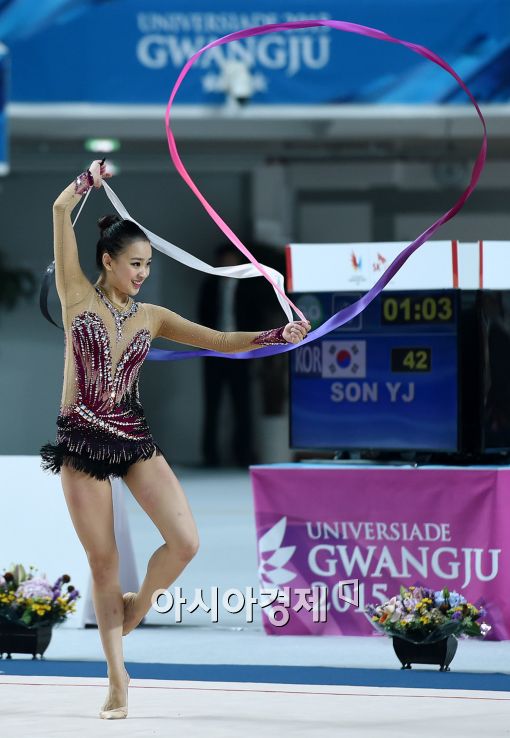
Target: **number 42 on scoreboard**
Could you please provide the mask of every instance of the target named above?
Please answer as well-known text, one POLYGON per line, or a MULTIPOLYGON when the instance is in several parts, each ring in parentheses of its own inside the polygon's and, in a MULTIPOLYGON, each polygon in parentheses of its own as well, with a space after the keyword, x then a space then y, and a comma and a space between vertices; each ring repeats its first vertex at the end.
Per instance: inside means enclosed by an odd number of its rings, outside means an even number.
POLYGON ((391 349, 391 368, 392 372, 427 372, 431 371, 431 357, 432 353, 431 348, 425 347, 412 347, 408 348, 400 347, 391 349))

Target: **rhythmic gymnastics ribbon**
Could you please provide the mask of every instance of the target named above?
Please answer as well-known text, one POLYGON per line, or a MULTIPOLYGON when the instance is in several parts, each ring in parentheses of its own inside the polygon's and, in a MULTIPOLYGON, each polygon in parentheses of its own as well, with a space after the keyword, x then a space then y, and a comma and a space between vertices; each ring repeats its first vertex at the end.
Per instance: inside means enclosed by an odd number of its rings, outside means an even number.
MULTIPOLYGON (((296 344, 270 346, 236 354, 225 354, 208 350, 178 351, 151 349, 147 358, 154 360, 176 360, 204 356, 220 356, 233 359, 260 358, 286 352, 317 339, 351 320, 364 310, 380 293, 416 249, 429 239, 443 224, 455 216, 462 207, 475 188, 485 164, 487 148, 487 131, 484 117, 474 97, 464 82, 449 64, 434 52, 423 46, 393 37, 380 30, 349 22, 319 19, 270 24, 244 29, 224 36, 209 43, 193 54, 183 67, 172 90, 166 109, 165 122, 170 155, 178 172, 202 204, 208 214, 229 239, 261 272, 277 289, 271 278, 207 200, 192 179, 181 160, 170 123, 172 106, 176 95, 189 70, 202 54, 213 47, 253 36, 276 32, 323 26, 380 40, 401 45, 440 66, 454 78, 471 100, 483 127, 483 140, 471 173, 469 185, 452 207, 432 224, 397 256, 369 291, 354 303, 338 312, 296 344)), ((288 300, 301 317, 300 311, 288 300)))
MULTIPOLYGON (((107 182, 103 180, 102 185, 112 205, 121 217, 132 221, 144 231, 152 245, 160 251, 180 262, 190 267, 209 274, 239 278, 247 278, 264 276, 262 272, 256 267, 251 264, 243 264, 227 267, 214 267, 201 260, 172 243, 152 232, 132 217, 107 182)), ((277 297, 289 321, 293 320, 292 312, 290 307, 291 303, 283 291, 284 277, 275 269, 265 266, 264 270, 271 275, 271 282, 274 286, 277 297)))
MULTIPOLYGON (((212 275, 239 278, 247 278, 264 276, 253 264, 243 264, 227 267, 214 267, 201 260, 172 243, 154 233, 141 224, 132 217, 111 187, 103 180, 102 185, 111 203, 119 216, 135 223, 143 230, 149 240, 155 248, 187 266, 212 275)), ((52 318, 48 309, 48 296, 55 267, 54 259, 48 266, 42 281, 40 293, 40 308, 44 317, 59 329, 64 330, 52 318)), ((284 281, 283 275, 273 268, 267 266, 263 267, 270 275, 280 290, 275 293, 289 322, 293 320, 293 315, 286 296, 283 291, 284 281)), ((86 201, 92 190, 91 188, 82 200, 79 210, 72 224, 74 228, 82 211, 86 201)))

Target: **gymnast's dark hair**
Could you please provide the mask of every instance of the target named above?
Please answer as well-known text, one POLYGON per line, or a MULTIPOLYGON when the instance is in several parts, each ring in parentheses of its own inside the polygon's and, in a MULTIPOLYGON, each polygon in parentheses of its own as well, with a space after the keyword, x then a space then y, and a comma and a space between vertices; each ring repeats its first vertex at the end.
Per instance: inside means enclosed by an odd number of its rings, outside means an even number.
POLYGON ((105 215, 98 220, 98 226, 100 230, 100 237, 97 243, 96 252, 96 265, 101 270, 103 269, 102 256, 106 251, 113 258, 119 255, 127 247, 133 242, 137 240, 142 240, 149 241, 143 230, 131 220, 122 219, 117 215, 105 215))

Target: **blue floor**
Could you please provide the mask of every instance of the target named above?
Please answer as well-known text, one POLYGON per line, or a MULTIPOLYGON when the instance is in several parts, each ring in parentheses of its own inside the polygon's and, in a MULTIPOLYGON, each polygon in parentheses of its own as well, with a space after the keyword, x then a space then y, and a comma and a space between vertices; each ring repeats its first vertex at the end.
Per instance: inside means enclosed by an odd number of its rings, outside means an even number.
MULTIPOLYGON (((490 691, 510 691, 510 675, 497 673, 440 672, 433 668, 415 668, 411 670, 393 669, 365 669, 295 666, 261 665, 144 663, 137 662, 125 662, 131 678, 225 682, 239 682, 285 684, 334 685, 380 687, 479 690, 490 691)), ((44 659, 0 659, 0 674, 30 676, 106 677, 106 664, 98 661, 51 661, 44 659)))

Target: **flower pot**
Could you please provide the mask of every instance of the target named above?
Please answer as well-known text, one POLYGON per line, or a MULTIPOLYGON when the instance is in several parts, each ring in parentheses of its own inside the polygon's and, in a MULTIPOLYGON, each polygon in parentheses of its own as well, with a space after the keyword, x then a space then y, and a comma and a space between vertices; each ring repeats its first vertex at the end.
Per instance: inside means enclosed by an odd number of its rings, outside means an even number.
POLYGON ((458 644, 457 638, 453 635, 449 635, 448 637, 433 643, 418 644, 412 643, 396 636, 392 637, 394 651, 402 664, 402 669, 412 669, 411 664, 438 664, 440 671, 450 671, 449 666, 456 652, 458 644))
POLYGON ((32 654, 34 659, 38 653, 42 659, 44 653, 50 642, 52 633, 52 624, 42 625, 37 627, 29 628, 0 618, 0 658, 6 653, 6 658, 10 659, 12 653, 25 653, 32 654))

